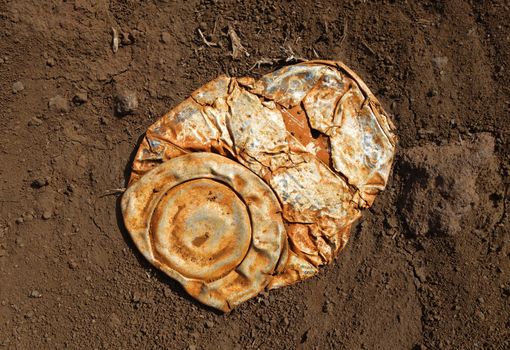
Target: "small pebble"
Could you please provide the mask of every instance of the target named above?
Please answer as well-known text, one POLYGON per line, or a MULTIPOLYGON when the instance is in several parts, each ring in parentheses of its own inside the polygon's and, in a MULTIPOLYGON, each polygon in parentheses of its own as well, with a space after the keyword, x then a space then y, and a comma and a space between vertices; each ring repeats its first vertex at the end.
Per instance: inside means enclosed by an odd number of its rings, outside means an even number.
POLYGON ((59 95, 56 95, 50 99, 48 104, 49 108, 55 111, 63 113, 66 113, 70 111, 70 106, 67 100, 63 97, 59 95))
POLYGON ((440 56, 432 58, 432 62, 435 67, 439 70, 443 70, 446 66, 449 60, 448 61, 448 57, 444 56, 440 56))
POLYGON ((41 298, 42 296, 42 295, 39 291, 35 290, 34 290, 28 295, 32 298, 41 298))
POLYGON ((28 123, 29 126, 39 126, 43 124, 43 121, 40 119, 36 117, 32 117, 28 123))
POLYGON ((323 304, 322 311, 327 314, 331 314, 333 310, 333 307, 330 301, 329 303, 328 301, 323 304))
POLYGON ((161 42, 166 43, 164 44, 169 44, 171 41, 171 35, 167 32, 162 32, 161 37, 161 42))
POLYGON ((132 297, 132 301, 136 303, 140 301, 141 297, 141 295, 138 291, 134 291, 132 297))
POLYGON ((87 92, 79 92, 77 93, 76 93, 72 100, 75 105, 81 105, 87 102, 88 100, 88 96, 87 92))
POLYGON ((428 97, 434 97, 438 95, 439 94, 437 90, 433 89, 431 89, 427 94, 428 97))
POLYGON ((48 179, 39 178, 32 181, 31 186, 33 188, 41 188, 48 185, 49 183, 48 179))
POLYGON ((121 90, 116 94, 115 99, 115 109, 118 115, 122 116, 132 114, 137 110, 138 106, 138 100, 135 92, 127 90, 121 90))
POLYGON ((205 323, 205 327, 207 328, 211 328, 214 327, 214 322, 209 320, 208 319, 205 323))
POLYGON ((54 58, 51 57, 46 60, 46 65, 50 67, 51 67, 55 66, 56 62, 54 58))
POLYGON ((108 76, 105 72, 100 72, 97 77, 97 80, 101 82, 108 80, 109 77, 108 76))
POLYGON ((394 216, 387 216, 385 219, 387 226, 391 228, 394 228, 398 226, 398 221, 396 217, 394 216))
POLYGON ((22 224, 24 221, 25 220, 21 217, 19 217, 15 219, 15 223, 18 224, 22 224))
POLYGON ((23 90, 24 90, 24 86, 22 82, 20 81, 16 81, 18 82, 13 83, 12 88, 13 93, 15 93, 15 94, 23 90))
POLYGON ((51 218, 52 217, 52 213, 49 211, 47 210, 43 212, 42 217, 45 220, 47 220, 51 218))
POLYGON ((124 32, 122 33, 121 34, 121 44, 124 46, 130 45, 134 43, 134 38, 132 34, 128 32, 124 32))
POLYGON ((425 283, 427 279, 427 277, 424 269, 420 267, 416 267, 418 268, 415 268, 415 273, 416 277, 421 281, 419 282, 425 283))

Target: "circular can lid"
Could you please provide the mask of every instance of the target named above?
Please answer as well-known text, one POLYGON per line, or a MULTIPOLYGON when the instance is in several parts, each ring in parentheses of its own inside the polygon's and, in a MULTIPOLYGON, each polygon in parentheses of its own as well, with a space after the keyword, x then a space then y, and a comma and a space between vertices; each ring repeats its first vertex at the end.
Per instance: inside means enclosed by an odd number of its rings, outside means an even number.
POLYGON ((286 248, 286 239, 280 205, 272 190, 256 175, 241 165, 222 156, 210 153, 191 153, 170 160, 153 169, 129 187, 123 196, 121 205, 125 224, 137 247, 151 263, 182 284, 189 294, 206 304, 222 310, 227 311, 241 302, 256 295, 268 285, 286 248))

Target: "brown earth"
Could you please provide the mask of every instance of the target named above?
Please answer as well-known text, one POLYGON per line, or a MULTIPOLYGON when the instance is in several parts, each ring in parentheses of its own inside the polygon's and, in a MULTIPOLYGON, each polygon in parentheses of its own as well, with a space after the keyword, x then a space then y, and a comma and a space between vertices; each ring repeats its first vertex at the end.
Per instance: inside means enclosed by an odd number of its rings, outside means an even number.
POLYGON ((184 1, 0 0, 0 211, 0 347, 16 349, 67 348, 271 349, 288 348, 323 349, 510 349, 510 228, 508 211, 510 104, 510 5, 508 1, 364 1, 226 1, 218 0, 184 1), (390 184, 358 224, 345 251, 315 278, 253 298, 229 314, 221 314, 195 303, 177 284, 144 262, 120 223, 117 188, 124 188, 133 151, 146 128, 195 89, 220 74, 258 76, 295 57, 318 58, 342 60, 362 76, 392 116, 398 129, 399 150, 390 184), (118 92, 130 90, 139 98, 136 113, 121 117, 115 107, 118 92), (229 25, 236 31, 249 54, 233 61, 227 33, 229 25), (112 27, 120 32, 119 52, 111 52, 112 27), (202 31, 209 45, 199 36, 198 29, 202 31))

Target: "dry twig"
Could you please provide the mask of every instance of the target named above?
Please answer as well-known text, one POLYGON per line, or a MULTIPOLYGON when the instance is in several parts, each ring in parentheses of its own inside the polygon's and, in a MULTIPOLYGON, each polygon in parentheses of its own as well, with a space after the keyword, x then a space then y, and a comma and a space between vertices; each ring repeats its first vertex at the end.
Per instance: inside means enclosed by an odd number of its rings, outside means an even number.
POLYGON ((113 53, 117 53, 119 45, 119 38, 118 33, 116 29, 112 27, 112 49, 113 53))
POLYGON ((241 41, 239 37, 233 28, 229 24, 228 29, 228 35, 231 41, 232 50, 231 54, 233 59, 239 59, 243 54, 248 57, 250 56, 250 55, 246 49, 241 43, 241 41))
POLYGON ((110 189, 106 191, 106 192, 99 196, 99 198, 101 198, 112 195, 116 195, 124 193, 126 190, 126 188, 117 188, 113 189, 110 189))
POLYGON ((199 27, 197 30, 201 38, 205 45, 207 45, 209 47, 218 47, 219 45, 218 43, 214 42, 208 41, 200 29, 199 27))

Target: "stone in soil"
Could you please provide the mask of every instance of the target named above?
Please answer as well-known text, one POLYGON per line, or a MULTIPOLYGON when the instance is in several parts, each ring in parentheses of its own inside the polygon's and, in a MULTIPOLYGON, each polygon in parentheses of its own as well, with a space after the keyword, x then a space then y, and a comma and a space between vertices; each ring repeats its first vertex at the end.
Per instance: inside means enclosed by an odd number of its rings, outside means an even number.
POLYGON ((123 89, 118 91, 115 97, 115 110, 118 115, 122 116, 132 114, 137 110, 138 106, 138 100, 135 92, 128 90, 123 89))
POLYGON ((20 81, 16 81, 12 86, 12 90, 15 94, 24 90, 24 86, 22 82, 20 81))
POLYGON ((171 41, 171 35, 167 32, 163 32, 161 35, 161 41, 166 44, 169 44, 171 41))
POLYGON ((39 291, 35 290, 34 290, 28 295, 32 298, 41 298, 42 296, 42 295, 39 291))
POLYGON ((55 97, 50 98, 48 105, 51 110, 62 113, 68 113, 70 110, 70 106, 68 100, 60 95, 53 96, 55 97))
POLYGON ((36 117, 33 117, 28 123, 29 126, 39 126, 43 124, 43 120, 40 119, 36 117))
POLYGON ((33 188, 41 188, 48 185, 49 184, 49 180, 45 178, 39 178, 32 181, 31 186, 33 188))
POLYGON ((79 92, 77 93, 76 93, 72 100, 75 105, 81 105, 87 102, 88 100, 88 96, 87 92, 79 92))

